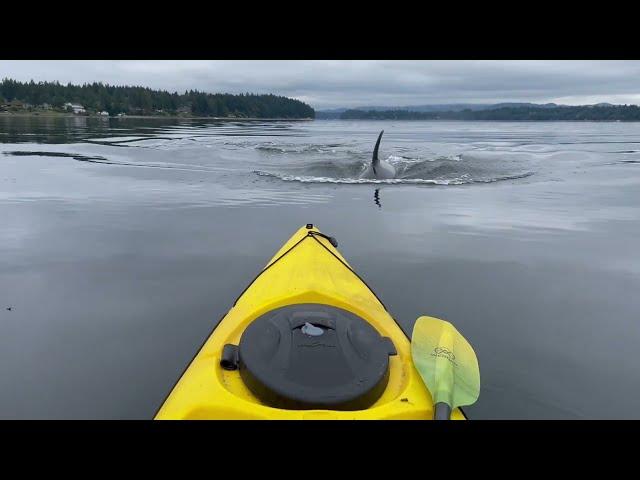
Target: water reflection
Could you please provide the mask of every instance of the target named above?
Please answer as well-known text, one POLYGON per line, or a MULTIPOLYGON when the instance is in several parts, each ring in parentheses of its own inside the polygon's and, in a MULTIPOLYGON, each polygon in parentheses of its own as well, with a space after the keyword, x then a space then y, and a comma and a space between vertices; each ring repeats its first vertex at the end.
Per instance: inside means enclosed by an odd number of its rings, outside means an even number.
POLYGON ((377 188, 374 193, 374 203, 380 208, 382 208, 382 205, 380 199, 380 190, 381 189, 377 188))
POLYGON ((640 390, 640 372, 632 362, 640 340, 637 318, 640 310, 640 261, 636 252, 640 231, 640 179, 637 124, 436 122, 271 122, 10 117, 0 117, 0 213, 0 418, 150 418, 213 326, 292 232, 309 222, 339 237, 341 252, 409 333, 417 315, 433 315, 453 322, 472 343, 481 363, 483 385, 479 403, 467 411, 472 418, 635 418, 640 390), (387 129, 389 151, 400 152, 407 167, 421 177, 485 177, 522 170, 536 173, 525 178, 461 185, 355 185, 331 182, 333 177, 354 177, 370 157, 372 127, 387 129), (255 172, 280 172, 294 178, 327 178, 327 183, 292 181, 255 172), (612 404, 610 391, 619 392, 612 404))

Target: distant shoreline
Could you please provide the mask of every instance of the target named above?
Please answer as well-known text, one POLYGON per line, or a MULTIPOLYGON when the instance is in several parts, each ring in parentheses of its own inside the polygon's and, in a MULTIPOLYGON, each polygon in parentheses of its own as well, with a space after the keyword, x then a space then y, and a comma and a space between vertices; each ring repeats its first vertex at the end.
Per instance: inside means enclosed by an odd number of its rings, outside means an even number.
POLYGON ((345 119, 337 118, 273 118, 251 117, 210 117, 166 115, 168 116, 151 115, 102 116, 96 115, 80 115, 69 113, 55 113, 33 112, 28 113, 0 112, 0 117, 69 118, 101 119, 105 120, 112 119, 122 120, 133 119, 174 120, 204 120, 227 121, 317 121, 333 121, 346 122, 353 121, 376 122, 392 121, 397 122, 514 122, 518 123, 522 122, 531 123, 557 122, 628 123, 636 123, 640 121, 636 119, 461 119, 433 118, 429 119, 409 118, 400 119, 386 118, 349 118, 345 119))
POLYGON ((312 118, 289 118, 285 117, 279 118, 247 117, 200 117, 196 116, 156 115, 141 115, 111 116, 89 115, 81 115, 66 113, 24 112, 19 113, 7 112, 0 112, 0 117, 36 117, 59 118, 75 118, 108 119, 174 119, 197 120, 250 120, 279 121, 312 121, 316 119, 312 118))
POLYGON ((467 122, 503 122, 514 123, 523 122, 534 123, 557 122, 578 122, 582 123, 586 122, 599 123, 635 123, 640 122, 640 119, 626 119, 622 120, 618 119, 449 119, 445 118, 431 119, 396 119, 390 118, 386 119, 358 118, 349 119, 331 118, 316 118, 315 121, 334 121, 347 122, 351 121, 378 122, 387 122, 391 121, 396 122, 458 122, 462 123, 467 122))
MULTIPOLYGON (((588 105, 584 106, 559 106, 551 107, 529 106, 514 106, 476 110, 467 109, 461 110, 439 111, 381 110, 361 110, 355 109, 347 110, 337 115, 342 120, 451 120, 472 121, 559 121, 636 122, 640 121, 640 107, 636 105, 588 105)), ((318 111, 315 118, 321 119, 328 116, 318 111)))

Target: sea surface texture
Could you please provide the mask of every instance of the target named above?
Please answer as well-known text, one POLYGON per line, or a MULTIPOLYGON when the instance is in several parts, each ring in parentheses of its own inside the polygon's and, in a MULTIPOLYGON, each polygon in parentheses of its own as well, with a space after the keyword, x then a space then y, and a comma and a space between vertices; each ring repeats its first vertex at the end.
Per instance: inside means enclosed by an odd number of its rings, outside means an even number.
POLYGON ((336 121, 272 122, 10 117, 0 117, 0 418, 151 418, 207 336, 246 286, 294 231, 309 222, 338 239, 340 251, 374 290, 408 334, 419 315, 435 316, 452 322, 476 349, 481 371, 481 394, 478 403, 466 410, 471 419, 564 419, 639 418, 640 268, 640 123, 336 121), (397 167, 397 179, 360 180, 381 129, 385 129, 379 155, 397 167))

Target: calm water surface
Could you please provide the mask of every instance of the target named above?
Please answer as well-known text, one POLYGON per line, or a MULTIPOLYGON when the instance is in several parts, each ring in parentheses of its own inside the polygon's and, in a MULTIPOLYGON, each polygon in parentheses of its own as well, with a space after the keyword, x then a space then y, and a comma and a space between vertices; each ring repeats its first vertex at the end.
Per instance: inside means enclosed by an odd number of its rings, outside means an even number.
POLYGON ((472 418, 639 418, 640 368, 636 360, 640 336, 640 124, 610 123, 404 122, 393 121, 235 122, 115 119, 0 117, 0 418, 150 418, 219 318, 277 249, 301 224, 314 223, 339 239, 341 251, 409 332, 416 317, 426 314, 451 320, 474 345, 481 365, 482 391, 479 402, 466 410, 472 418), (401 178, 388 182, 361 182, 356 179, 368 161, 378 132, 385 129, 380 155, 395 164, 401 178))

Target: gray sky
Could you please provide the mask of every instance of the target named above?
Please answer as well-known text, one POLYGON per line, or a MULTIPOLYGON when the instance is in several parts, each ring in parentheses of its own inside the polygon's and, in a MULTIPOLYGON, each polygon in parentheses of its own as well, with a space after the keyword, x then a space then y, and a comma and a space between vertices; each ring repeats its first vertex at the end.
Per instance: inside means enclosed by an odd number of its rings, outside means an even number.
POLYGON ((147 61, 4 61, 0 62, 0 76, 23 80, 42 80, 78 83, 98 81, 113 84, 138 85, 181 92, 187 89, 196 89, 213 93, 272 93, 300 99, 317 109, 374 105, 393 106, 450 103, 491 103, 508 101, 549 102, 568 104, 589 104, 602 102, 640 104, 640 61, 365 61, 147 61))

